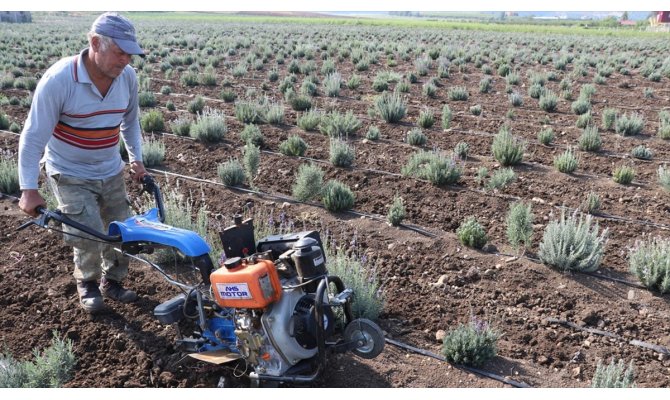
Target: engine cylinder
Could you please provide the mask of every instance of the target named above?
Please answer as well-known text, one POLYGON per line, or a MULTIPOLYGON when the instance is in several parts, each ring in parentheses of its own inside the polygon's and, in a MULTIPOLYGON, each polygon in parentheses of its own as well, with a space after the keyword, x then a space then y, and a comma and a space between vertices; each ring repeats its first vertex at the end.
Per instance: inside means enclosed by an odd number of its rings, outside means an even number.
MULTIPOLYGON (((302 283, 327 274, 327 271, 322 250, 315 239, 308 237, 304 237, 295 243, 293 247, 294 252, 291 256, 294 263, 301 282, 302 283)), ((314 292, 319 282, 314 282, 305 289, 309 292, 314 292)))

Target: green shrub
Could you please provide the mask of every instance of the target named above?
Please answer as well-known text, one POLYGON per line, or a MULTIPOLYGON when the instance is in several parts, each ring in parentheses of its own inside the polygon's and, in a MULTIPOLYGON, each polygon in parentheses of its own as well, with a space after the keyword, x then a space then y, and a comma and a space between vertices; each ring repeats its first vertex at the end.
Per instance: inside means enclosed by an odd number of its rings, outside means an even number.
POLYGON ((180 117, 170 123, 170 128, 173 134, 180 136, 189 136, 191 128, 192 122, 191 120, 180 117))
POLYGON ((598 361, 592 381, 592 388, 634 388, 634 369, 632 361, 629 364, 627 369, 622 359, 617 363, 615 363, 614 358, 608 366, 603 366, 600 360, 598 361))
POLYGON ((350 90, 354 90, 358 88, 360 86, 361 82, 361 77, 355 74, 353 74, 349 79, 347 82, 347 86, 350 90))
POLYGON ((536 83, 529 85, 528 93, 530 97, 535 99, 539 99, 544 92, 545 91, 544 87, 536 83))
POLYGON ((332 138, 345 138, 353 134, 360 128, 361 124, 360 120, 354 115, 352 111, 347 111, 344 115, 336 111, 333 111, 321 116, 319 127, 320 132, 325 134, 332 138))
POLYGON ((572 111, 577 115, 581 115, 586 113, 591 110, 591 104, 588 100, 588 99, 579 98, 579 99, 573 102, 571 106, 572 111))
POLYGON ((330 138, 330 147, 329 160, 334 166, 346 168, 352 166, 355 156, 354 151, 347 143, 347 142, 337 138, 330 138))
POLYGON ((438 186, 455 183, 459 180, 463 169, 459 166, 455 157, 447 157, 435 152, 421 151, 412 155, 406 165, 402 167, 401 172, 403 176, 413 176, 420 179, 424 179, 429 181, 433 184, 438 186))
POLYGON ((324 85, 324 89, 326 96, 331 97, 338 97, 342 83, 342 79, 341 75, 337 72, 333 72, 325 77, 323 85, 324 85))
POLYGON ((157 103, 155 96, 152 92, 140 92, 138 95, 138 103, 140 107, 155 107, 157 103))
POLYGON ((492 79, 489 77, 485 77, 480 80, 479 85, 479 92, 482 93, 489 93, 492 87, 492 79))
POLYGON ((486 185, 486 188, 490 190, 500 189, 506 186, 515 181, 516 181, 517 177, 516 173, 510 168, 503 168, 493 173, 486 185))
POLYGON ((508 166, 520 164, 523 159, 523 154, 525 150, 525 143, 513 136, 505 126, 494 137, 492 145, 492 150, 494 158, 503 166, 508 166))
POLYGON ((598 235, 599 228, 597 223, 592 227, 592 216, 588 215, 577 218, 576 213, 566 219, 564 210, 562 211, 560 221, 550 221, 545 230, 539 248, 538 256, 544 264, 562 270, 592 272, 598 269, 603 258, 604 248, 607 241, 608 229, 603 230, 602 235, 598 235))
POLYGON ((73 349, 73 342, 69 339, 61 339, 58 333, 54 331, 50 347, 46 349, 41 353, 36 349, 33 351, 34 361, 18 361, 10 354, 0 354, 0 388, 57 388, 61 387, 72 378, 76 359, 73 349))
POLYGON ((640 134, 643 130, 644 124, 642 117, 637 114, 630 114, 632 115, 625 114, 616 119, 615 128, 616 133, 624 136, 628 136, 640 134))
POLYGON ((291 108, 296 111, 303 111, 308 110, 312 108, 312 103, 309 97, 305 95, 297 95, 299 96, 295 96, 290 99, 291 108))
POLYGON ((141 116, 140 123, 143 131, 148 133, 157 132, 161 132, 165 129, 165 124, 163 114, 158 110, 152 110, 141 116))
POLYGON ((187 105, 187 109, 190 113, 197 114, 203 111, 203 110, 205 106, 205 102, 204 98, 198 95, 199 96, 196 96, 194 100, 190 101, 187 105))
POLYGON ((0 129, 2 130, 6 130, 8 129, 10 125, 10 121, 8 116, 5 114, 1 112, 0 113, 0 129))
POLYGON ((298 170, 295 183, 292 188, 292 196, 299 201, 305 202, 319 197, 323 188, 323 184, 324 172, 318 166, 311 164, 302 164, 298 170))
POLYGON ((284 123, 285 119, 284 108, 284 104, 280 102, 274 102, 266 105, 265 111, 263 114, 263 120, 268 123, 272 125, 280 125, 284 123))
POLYGON ((667 191, 670 191, 670 170, 667 169, 667 165, 663 165, 658 168, 657 172, 659 184, 667 191))
POLYGON ((18 173, 18 163, 10 158, 0 157, 0 192, 6 194, 11 194, 18 193, 20 189, 18 173))
POLYGON ((396 90, 401 93, 409 93, 411 88, 410 82, 405 79, 402 79, 396 86, 396 90))
POLYGON ((442 128, 446 130, 450 128, 452 117, 452 112, 450 108, 447 104, 445 104, 442 109, 441 124, 442 128))
POLYGON ((469 110, 472 115, 478 116, 481 114, 482 110, 482 109, 481 105, 477 104, 478 105, 471 106, 469 110))
POLYGON ((596 215, 599 213, 601 205, 600 197, 597 193, 593 192, 589 192, 585 200, 582 204, 580 208, 584 212, 592 215, 596 215))
POLYGON ((203 110, 203 113, 198 115, 195 122, 190 129, 190 136, 203 143, 217 143, 223 140, 224 137, 227 132, 227 127, 223 113, 216 110, 207 108, 203 110))
POLYGON ((245 177, 245 173, 244 169, 238 160, 233 159, 223 163, 219 164, 217 167, 217 174, 220 180, 224 185, 231 186, 238 186, 243 184, 245 177))
POLYGON ((558 96, 553 92, 549 90, 544 90, 543 94, 539 97, 539 105, 541 109, 547 112, 552 112, 556 111, 558 102, 558 96))
POLYGON ((568 148, 565 152, 555 157, 554 156, 553 164, 556 169, 560 172, 564 173, 569 174, 575 171, 578 165, 578 161, 574 154, 572 148, 568 148))
POLYGON ((384 93, 375 99, 375 107, 381 117, 388 123, 396 123, 403 119, 406 114, 407 106, 399 94, 395 93, 384 92, 384 93))
POLYGON ((227 103, 229 103, 234 102, 237 96, 235 92, 229 89, 223 89, 220 93, 219 98, 220 96, 220 99, 227 103))
POLYGON ((459 158, 463 160, 467 159, 468 154, 469 150, 469 146, 468 143, 461 141, 456 144, 454 148, 454 154, 458 156, 459 158))
POLYGON ((429 109, 428 109, 421 111, 419 116, 417 120, 417 124, 422 128, 425 129, 431 128, 434 124, 435 120, 433 111, 429 109))
POLYGON ((352 255, 347 255, 346 249, 336 249, 334 253, 329 246, 325 246, 325 255, 328 262, 328 269, 329 273, 342 279, 345 287, 350 288, 354 291, 355 295, 351 304, 352 312, 354 318, 366 318, 372 320, 376 320, 382 312, 384 303, 380 288, 380 284, 375 272, 375 268, 370 268, 365 265, 364 258, 358 258, 352 255))
POLYGON ((261 106, 261 105, 254 101, 250 100, 245 100, 243 101, 239 101, 235 103, 235 115, 237 120, 243 123, 248 124, 260 124, 265 122, 264 117, 264 111, 261 106))
POLYGON ((617 116, 617 110, 612 108, 605 108, 602 113, 602 123, 601 127, 606 131, 614 129, 617 116))
POLYGON ((182 75, 181 74, 180 81, 183 86, 190 87, 197 86, 198 84, 198 75, 194 73, 190 72, 187 73, 182 75))
POLYGON ((628 166, 618 166, 613 172, 613 180, 617 183, 625 185, 630 184, 633 180, 635 176, 635 171, 632 167, 628 166))
POLYGON ((348 186, 336 180, 330 180, 324 185, 322 193, 322 202, 326 209, 333 212, 345 211, 350 209, 353 207, 355 200, 354 194, 348 186))
POLYGON ((522 95, 516 92, 514 92, 509 95, 509 99, 512 106, 517 107, 522 106, 523 104, 523 99, 522 95))
POLYGON ((602 140, 600 134, 596 126, 590 126, 584 129, 578 141, 579 147, 581 150, 595 152, 599 151, 602 145, 602 140))
POLYGON ((437 88, 434 84, 430 82, 426 82, 423 86, 422 91, 423 95, 428 98, 435 98, 437 94, 437 88))
POLYGON ((513 248, 518 249, 523 242, 523 248, 529 248, 530 246, 533 232, 533 215, 531 211, 531 205, 530 206, 520 202, 512 204, 506 218, 507 232, 507 237, 513 248))
POLYGON ((368 128, 366 135, 367 139, 375 141, 379 139, 380 137, 380 131, 378 127, 373 125, 368 128))
POLYGON ((257 125, 251 124, 247 124, 244 128, 240 134, 240 137, 243 143, 251 142, 253 144, 257 146, 262 146, 264 143, 264 137, 260 129, 257 125))
POLYGON ((387 215, 387 221, 393 226, 397 226, 401 224, 405 217, 406 213, 404 203, 402 198, 396 195, 394 198, 387 215))
POLYGON ((659 138, 666 140, 670 139, 670 112, 666 111, 667 110, 663 110, 659 112, 659 128, 657 134, 659 138))
POLYGON ((176 111, 176 107, 174 103, 170 100, 168 100, 165 105, 167 110, 170 111, 176 111))
POLYGON ((659 292, 663 294, 670 292, 670 240, 656 237, 650 242, 640 241, 636 241, 635 246, 629 251, 629 265, 631 273, 637 277, 641 283, 651 290, 659 292))
POLYGON ((279 144, 279 151, 283 154, 289 156, 303 156, 308 147, 305 141, 298 135, 292 134, 284 141, 279 144))
POLYGON ((143 143, 142 148, 142 152, 143 164, 147 167, 153 167, 161 165, 165 159, 166 146, 162 140, 154 139, 149 139, 143 143))
POLYGON ((426 144, 427 140, 427 136, 423 133, 421 129, 417 128, 413 128, 407 133, 406 138, 407 143, 414 146, 422 146, 426 144))
POLYGON ((243 157, 242 161, 244 169, 247 175, 248 181, 251 182, 257 175, 260 163, 260 148, 256 146, 253 142, 249 141, 244 147, 243 152, 243 157))
POLYGON ((14 133, 20 133, 22 129, 20 124, 14 121, 14 122, 11 123, 8 130, 14 133))
POLYGON ((460 242, 466 246, 478 249, 481 249, 486 243, 488 239, 485 231, 481 225, 477 221, 472 215, 457 228, 456 234, 460 242))
POLYGON ((501 335, 494 330, 490 328, 488 323, 478 320, 474 316, 468 325, 461 324, 455 329, 448 332, 443 340, 442 352, 449 362, 470 366, 479 367, 497 355, 497 341, 501 335))
POLYGON ((383 77, 384 76, 377 75, 374 79, 372 84, 372 88, 377 92, 382 92, 389 89, 387 78, 383 77))
POLYGON ((466 87, 460 86, 454 86, 456 87, 451 87, 448 91, 448 98, 453 101, 467 101, 469 97, 469 95, 466 87))
POLYGON ((638 145, 640 146, 637 146, 631 150, 631 156, 635 158, 646 160, 650 160, 653 158, 653 154, 651 150, 643 145, 638 145))
POLYGON ((554 133, 552 128, 548 128, 541 130, 538 134, 538 141, 542 144, 546 146, 550 145, 553 141, 555 137, 554 133))
POLYGON ((592 115, 590 111, 577 117, 576 126, 579 128, 583 129, 590 125, 592 120, 592 115))
POLYGON ((297 119, 297 126, 306 131, 315 131, 319 127, 321 120, 322 116, 322 112, 313 109, 303 114, 297 119))
POLYGON ((579 98, 584 98, 589 100, 590 101, 592 97, 597 91, 594 85, 589 84, 585 84, 581 87, 580 91, 579 98))
POLYGON ((172 87, 168 85, 163 85, 160 90, 161 94, 166 95, 168 95, 172 93, 172 87))

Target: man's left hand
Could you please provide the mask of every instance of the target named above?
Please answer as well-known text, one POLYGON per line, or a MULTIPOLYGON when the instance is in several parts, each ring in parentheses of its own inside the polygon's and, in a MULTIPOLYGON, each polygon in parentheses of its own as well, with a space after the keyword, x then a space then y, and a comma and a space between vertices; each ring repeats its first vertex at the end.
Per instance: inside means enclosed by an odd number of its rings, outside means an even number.
POLYGON ((138 182, 140 182, 141 178, 146 175, 148 175, 148 173, 145 168, 142 162, 138 161, 134 161, 130 163, 130 171, 129 171, 132 176, 132 180, 138 182))

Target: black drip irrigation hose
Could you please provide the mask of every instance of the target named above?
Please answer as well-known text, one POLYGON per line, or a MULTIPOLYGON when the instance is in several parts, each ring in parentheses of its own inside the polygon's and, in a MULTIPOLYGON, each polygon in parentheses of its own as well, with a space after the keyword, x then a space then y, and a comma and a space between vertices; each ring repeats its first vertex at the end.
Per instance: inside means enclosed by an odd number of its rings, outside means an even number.
MULTIPOLYGON (((302 204, 322 208, 326 208, 323 206, 318 204, 299 201, 295 199, 286 196, 268 193, 255 190, 247 189, 235 186, 230 186, 217 182, 209 180, 175 173, 151 168, 146 168, 147 171, 169 175, 189 180, 226 187, 226 188, 263 197, 267 197, 296 204, 302 204)), ((425 236, 432 238, 438 237, 439 236, 422 228, 407 224, 399 224, 398 226, 411 230, 425 236)), ((385 221, 385 218, 375 215, 350 210, 346 210, 341 212, 343 212, 372 219, 379 221, 385 221)))
POLYGON ((626 342, 631 345, 649 349, 664 355, 670 355, 670 350, 666 347, 649 343, 635 339, 628 340, 622 336, 606 331, 598 329, 585 327, 580 326, 572 322, 566 320, 562 320, 551 317, 546 319, 549 323, 559 324, 578 330, 607 337, 626 342))
MULTIPOLYGON (((476 368, 458 364, 451 364, 453 367, 473 373, 508 384, 517 388, 529 388, 532 387, 524 383, 511 380, 499 375, 476 368)), ((385 341, 390 344, 425 356, 434 358, 447 363, 449 361, 443 356, 412 346, 406 344, 386 337, 385 341)))

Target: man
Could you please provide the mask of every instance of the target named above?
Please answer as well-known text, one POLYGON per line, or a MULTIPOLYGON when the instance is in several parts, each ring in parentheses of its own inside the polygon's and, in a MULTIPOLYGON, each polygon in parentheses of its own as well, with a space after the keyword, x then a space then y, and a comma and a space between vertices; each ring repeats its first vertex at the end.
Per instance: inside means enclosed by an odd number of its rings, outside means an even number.
MULTIPOLYGON (((129 154, 132 178, 137 181, 147 174, 142 162, 141 137, 139 118, 137 77, 130 63, 132 55, 144 55, 137 42, 133 25, 127 18, 115 13, 104 13, 95 20, 88 35, 89 46, 78 55, 62 59, 47 70, 37 85, 30 110, 19 143, 19 179, 22 192, 19 207, 28 215, 37 216, 36 208, 47 204, 38 192, 40 158, 45 165, 48 180, 58 202, 59 209, 70 218, 105 233, 109 222, 130 217, 130 211, 123 174, 124 164, 120 156, 119 139, 123 139, 129 154)), ((74 274, 81 305, 90 314, 104 309, 103 296, 125 303, 136 301, 136 293, 123 287, 120 283, 128 274, 128 259, 107 245, 94 240, 76 229, 65 227, 64 241, 74 247, 74 274)))

